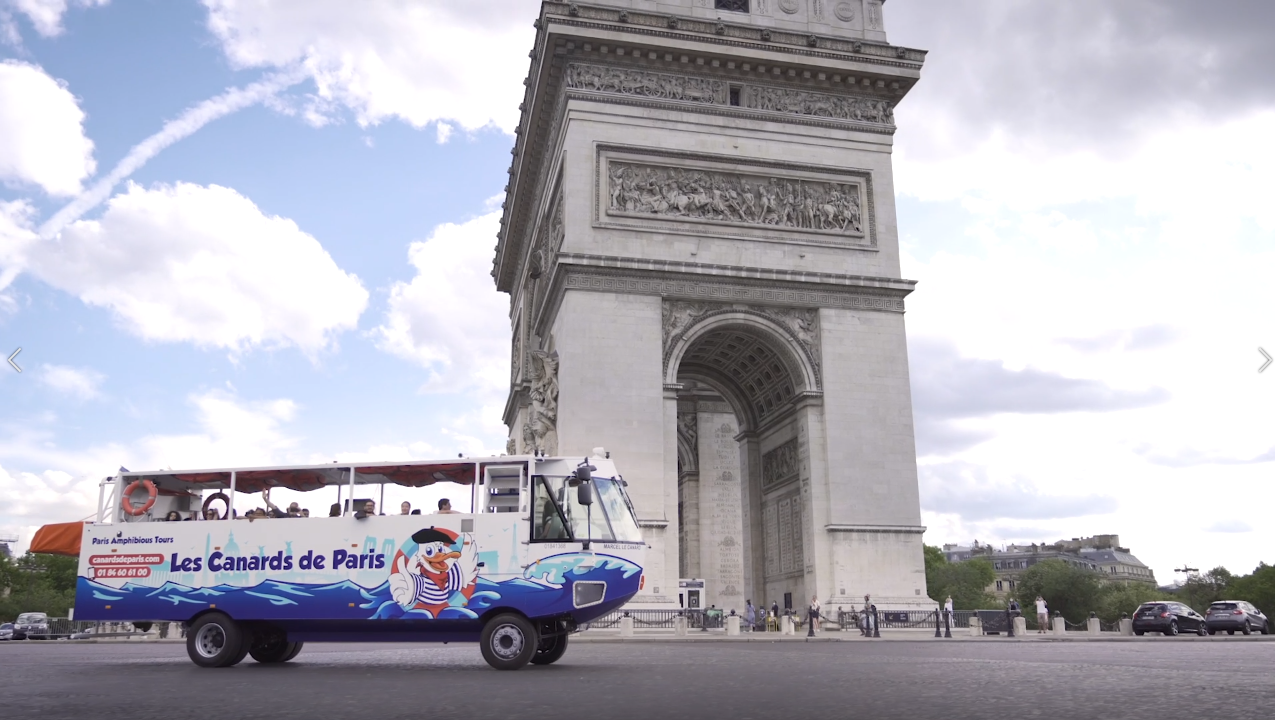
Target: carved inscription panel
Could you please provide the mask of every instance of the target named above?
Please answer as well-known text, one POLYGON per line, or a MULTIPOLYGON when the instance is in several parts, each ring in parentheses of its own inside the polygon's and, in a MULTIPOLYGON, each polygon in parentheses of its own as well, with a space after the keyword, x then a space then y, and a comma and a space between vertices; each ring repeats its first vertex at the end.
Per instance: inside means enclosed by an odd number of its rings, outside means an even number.
POLYGON ((797 438, 793 438, 763 455, 762 460, 762 490, 768 490, 798 478, 800 469, 797 438))
POLYGON ((798 574, 804 571, 803 526, 802 500, 799 492, 791 492, 780 497, 768 498, 763 501, 763 533, 765 537, 765 577, 769 579, 798 574))

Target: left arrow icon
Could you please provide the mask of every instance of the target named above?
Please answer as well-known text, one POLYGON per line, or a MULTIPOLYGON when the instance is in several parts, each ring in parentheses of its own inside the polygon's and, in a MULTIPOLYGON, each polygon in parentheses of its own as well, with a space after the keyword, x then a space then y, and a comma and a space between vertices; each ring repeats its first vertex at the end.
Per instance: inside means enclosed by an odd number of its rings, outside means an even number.
POLYGON ((22 369, 15 361, 15 359, 22 350, 21 346, 8 357, 7 361, 17 372, 21 373, 22 369))

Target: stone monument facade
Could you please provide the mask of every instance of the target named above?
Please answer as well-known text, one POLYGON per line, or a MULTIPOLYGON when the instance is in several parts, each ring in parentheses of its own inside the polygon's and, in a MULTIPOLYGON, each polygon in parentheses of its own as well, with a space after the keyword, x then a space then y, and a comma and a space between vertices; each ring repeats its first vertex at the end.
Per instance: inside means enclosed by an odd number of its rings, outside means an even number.
POLYGON ((582 454, 604 445, 623 469, 650 549, 644 588, 634 603, 676 605, 678 578, 705 578, 708 603, 741 611, 746 600, 804 607, 815 594, 826 608, 859 603, 869 592, 880 607, 929 604, 925 583, 903 303, 915 284, 900 277, 891 159, 895 106, 918 80, 925 53, 887 43, 880 0, 593 0, 541 4, 492 277, 511 298, 512 348, 511 388, 504 418, 510 430, 509 451, 582 454))

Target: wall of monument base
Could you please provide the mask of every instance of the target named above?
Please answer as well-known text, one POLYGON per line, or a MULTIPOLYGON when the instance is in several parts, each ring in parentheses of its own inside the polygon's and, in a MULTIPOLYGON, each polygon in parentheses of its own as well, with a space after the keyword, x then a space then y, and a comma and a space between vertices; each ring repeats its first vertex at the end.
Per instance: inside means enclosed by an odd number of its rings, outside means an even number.
POLYGON ((933 602, 927 595, 922 536, 919 532, 901 532, 858 530, 839 530, 827 533, 831 541, 833 571, 832 577, 818 582, 822 604, 831 607, 839 605, 862 605, 864 594, 871 595, 873 603, 880 607, 923 605, 928 608, 933 602))

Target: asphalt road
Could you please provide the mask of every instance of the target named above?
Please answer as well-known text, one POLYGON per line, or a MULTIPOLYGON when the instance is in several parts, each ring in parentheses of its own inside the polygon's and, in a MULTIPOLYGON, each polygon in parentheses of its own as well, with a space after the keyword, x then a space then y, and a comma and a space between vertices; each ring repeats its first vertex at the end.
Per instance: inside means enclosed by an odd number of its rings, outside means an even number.
POLYGON ((441 718, 712 720, 886 719, 1049 718, 1245 719, 1275 717, 1275 643, 1240 637, 1159 639, 1131 642, 904 642, 872 641, 845 643, 577 643, 558 664, 505 673, 488 669, 474 645, 310 645, 290 664, 266 667, 248 659, 235 668, 208 670, 190 664, 182 644, 17 642, 0 644, 0 718, 99 719, 351 718, 431 720, 441 718))

